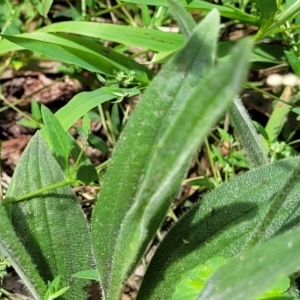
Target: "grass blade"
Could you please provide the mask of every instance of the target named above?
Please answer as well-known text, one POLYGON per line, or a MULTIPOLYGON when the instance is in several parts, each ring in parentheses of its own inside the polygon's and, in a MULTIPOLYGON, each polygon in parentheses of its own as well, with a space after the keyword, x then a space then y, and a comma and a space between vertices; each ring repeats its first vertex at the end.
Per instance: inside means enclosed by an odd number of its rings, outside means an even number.
POLYGON ((239 98, 236 98, 229 110, 231 118, 233 122, 235 129, 249 158, 250 162, 253 167, 257 167, 268 163, 269 161, 265 150, 262 143, 252 122, 244 106, 239 98))
POLYGON ((116 96, 105 92, 105 88, 101 88, 90 92, 82 92, 73 97, 70 101, 55 113, 56 118, 58 119, 61 125, 65 131, 69 129, 79 119, 89 111, 95 107, 101 104, 110 100, 114 99, 116 96))
POLYGON ((41 32, 34 32, 15 36, 4 36, 2 37, 26 49, 37 52, 53 59, 63 62, 76 65, 93 72, 103 73, 105 74, 114 75, 114 72, 121 70, 127 72, 134 70, 137 75, 137 79, 146 84, 148 83, 148 79, 152 76, 150 71, 145 67, 139 64, 133 60, 90 40, 81 37, 71 36, 62 33, 58 35, 41 32))
POLYGON ((49 33, 62 32, 82 35, 115 42, 127 45, 134 45, 155 51, 167 51, 176 50, 182 46, 184 41, 182 35, 174 33, 163 32, 155 29, 149 29, 120 25, 91 22, 69 21, 67 22, 63 22, 55 23, 40 29, 40 31, 49 33))
MULTIPOLYGON (((198 9, 204 12, 208 12, 214 9, 216 9, 219 11, 220 15, 228 18, 233 19, 256 25, 259 25, 261 21, 260 19, 252 16, 237 9, 233 7, 222 5, 218 5, 199 0, 188 1, 184 0, 177 0, 177 3, 187 8, 194 9, 198 9)), ((122 0, 123 2, 134 3, 149 5, 164 6, 168 6, 168 0, 122 0)))

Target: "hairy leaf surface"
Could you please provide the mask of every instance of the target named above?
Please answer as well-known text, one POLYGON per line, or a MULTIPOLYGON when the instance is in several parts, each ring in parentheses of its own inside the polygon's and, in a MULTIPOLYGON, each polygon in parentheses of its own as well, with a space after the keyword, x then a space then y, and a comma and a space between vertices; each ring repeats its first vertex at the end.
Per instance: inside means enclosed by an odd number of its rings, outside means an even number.
MULTIPOLYGON (((264 215, 271 201, 280 191, 294 166, 300 163, 300 157, 283 160, 271 165, 267 165, 242 175, 221 186, 208 194, 183 217, 170 231, 156 252, 145 275, 138 299, 167 299, 173 294, 175 285, 181 279, 181 274, 192 268, 197 264, 201 264, 215 256, 231 257, 239 253, 242 249, 260 220, 264 215)), ((299 223, 300 219, 300 184, 296 184, 288 195, 283 206, 279 209, 275 218, 265 234, 260 237, 261 242, 299 223)))
MULTIPOLYGON (((86 295, 86 283, 70 276, 75 273, 81 270, 91 268, 91 258, 90 235, 85 217, 70 187, 66 187, 57 188, 23 201, 10 204, 13 225, 17 233, 34 262, 42 278, 46 281, 52 281, 57 275, 61 275, 61 282, 62 286, 72 285, 68 292, 62 299, 85 299, 86 295)), ((63 173, 58 164, 47 147, 39 132, 32 139, 24 152, 15 172, 7 193, 6 199, 11 200, 16 196, 20 196, 26 193, 32 192, 52 184, 62 181, 64 177, 63 173)))

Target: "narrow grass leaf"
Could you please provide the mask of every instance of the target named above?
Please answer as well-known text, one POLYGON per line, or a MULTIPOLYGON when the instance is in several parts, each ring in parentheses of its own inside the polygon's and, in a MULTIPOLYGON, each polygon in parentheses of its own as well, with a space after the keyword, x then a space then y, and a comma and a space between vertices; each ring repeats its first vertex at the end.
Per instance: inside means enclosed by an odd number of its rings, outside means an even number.
POLYGON ((73 275, 73 277, 75 277, 85 279, 98 281, 99 279, 99 274, 97 270, 82 270, 84 271, 80 271, 73 275))
POLYGON ((0 205, 0 249, 1 253, 5 255, 9 260, 14 269, 20 277, 28 290, 34 298, 38 300, 42 300, 44 295, 46 292, 46 286, 44 282, 39 275, 35 265, 33 263, 31 258, 18 238, 5 209, 3 205, 0 205))
MULTIPOLYGON (((185 215, 169 232, 157 250, 147 270, 138 296, 138 300, 145 299, 150 300, 159 298, 168 299, 173 294, 176 283, 181 279, 181 274, 195 267, 196 264, 201 264, 215 256, 231 257, 238 254, 243 248, 256 227, 269 209, 270 202, 284 187, 286 179, 295 166, 300 165, 300 158, 296 157, 283 160, 270 165, 265 165, 259 168, 239 176, 209 193, 185 215)), ((276 213, 275 217, 269 227, 260 237, 261 242, 298 224, 300 220, 300 185, 298 182, 288 193, 283 204, 276 213)))
MULTIPOLYGON (((261 20, 260 19, 235 8, 230 6, 212 4, 205 1, 197 0, 190 1, 182 0, 178 0, 177 3, 187 8, 194 9, 198 9, 204 12, 208 12, 214 9, 218 10, 221 16, 233 19, 256 25, 259 25, 261 20)), ((122 2, 133 3, 160 6, 168 6, 168 0, 122 0, 122 2)))
POLYGON ((149 29, 113 24, 108 24, 92 22, 69 21, 67 22, 63 22, 55 23, 40 29, 40 31, 47 32, 61 32, 77 34, 120 43, 126 45, 134 45, 155 51, 167 51, 176 50, 182 46, 184 41, 182 35, 174 33, 163 32, 155 29, 149 29))
POLYGON ((15 51, 24 50, 24 48, 23 47, 11 42, 7 40, 2 38, 0 41, 0 56, 2 56, 10 52, 15 51))
MULTIPOLYGON (((23 201, 10 204, 13 225, 17 233, 24 245, 27 251, 31 256, 41 277, 47 282, 52 281, 57 275, 61 275, 61 286, 71 286, 67 293, 61 299, 86 299, 86 283, 72 277, 73 274, 83 269, 91 269, 91 254, 90 235, 86 219, 78 202, 70 187, 66 186, 44 192, 44 194, 40 194, 23 201)), ((23 154, 13 176, 7 192, 6 200, 11 200, 18 196, 23 195, 62 181, 65 179, 62 171, 54 158, 51 154, 45 142, 38 132, 31 140, 23 154)))
POLYGON ((188 38, 193 30, 195 28, 196 24, 192 17, 183 6, 179 5, 177 1, 171 0, 169 0, 170 11, 172 15, 177 22, 179 26, 181 31, 186 38, 188 38))
POLYGON ((69 129, 75 122, 88 112, 99 105, 110 100, 114 99, 116 96, 112 94, 107 93, 104 88, 100 88, 91 92, 82 92, 73 97, 70 101, 55 113, 56 118, 58 119, 61 125, 65 131, 69 129))
POLYGON ((65 34, 53 34, 41 32, 34 32, 15 36, 2 36, 6 39, 26 49, 37 52, 41 54, 59 61, 76 65, 93 72, 108 74, 113 75, 115 71, 121 70, 127 72, 134 70, 139 75, 140 79, 143 83, 147 83, 147 78, 151 76, 151 72, 145 67, 144 67, 133 60, 103 46, 89 39, 65 34))
POLYGON ((299 251, 300 245, 300 229, 298 228, 273 238, 266 242, 238 255, 238 256, 231 259, 214 273, 200 294, 197 298, 199 300, 225 300, 229 299, 236 300, 252 299, 266 291, 271 286, 282 277, 290 275, 294 272, 299 269, 300 261, 299 251))
POLYGON ((246 151, 248 157, 252 166, 253 167, 257 167, 268 163, 269 161, 261 140, 258 135, 256 130, 244 106, 239 98, 236 98, 230 107, 229 111, 231 119, 234 125, 235 130, 237 133, 242 145, 246 151))

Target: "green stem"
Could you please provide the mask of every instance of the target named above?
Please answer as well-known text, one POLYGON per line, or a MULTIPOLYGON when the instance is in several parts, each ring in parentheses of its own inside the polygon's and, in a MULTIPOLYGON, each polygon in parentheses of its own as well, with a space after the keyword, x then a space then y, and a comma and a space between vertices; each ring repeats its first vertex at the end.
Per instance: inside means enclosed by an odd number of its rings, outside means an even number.
POLYGON ((250 83, 243 83, 243 86, 249 88, 258 92, 266 96, 267 96, 272 99, 272 100, 281 102, 288 105, 292 106, 291 103, 288 102, 283 100, 282 99, 271 94, 259 88, 258 88, 250 83))
POLYGON ((52 184, 37 190, 36 191, 27 193, 20 196, 15 197, 11 199, 5 199, 4 204, 7 204, 15 202, 23 201, 27 199, 44 193, 45 192, 62 187, 68 185, 79 183, 81 183, 81 182, 75 179, 67 179, 60 182, 52 184))
POLYGON ((215 182, 219 182, 219 179, 217 175, 215 170, 215 166, 212 158, 212 153, 210 149, 209 144, 207 139, 205 139, 205 146, 207 153, 208 158, 211 168, 215 182))
POLYGON ((85 20, 86 16, 86 4, 85 0, 81 0, 81 5, 82 15, 82 19, 85 20))
POLYGON ((1 100, 8 106, 17 112, 22 116, 34 124, 39 128, 41 128, 42 127, 40 123, 33 118, 28 115, 13 105, 1 94, 0 95, 0 100, 1 100))
POLYGON ((293 168, 283 186, 280 190, 275 196, 267 209, 265 214, 260 221, 250 236, 244 247, 244 250, 251 248, 260 242, 261 238, 265 235, 268 228, 274 219, 277 214, 278 210, 282 207, 287 197, 296 184, 300 181, 300 164, 293 168))
POLYGON ((109 8, 102 10, 99 11, 93 14, 92 13, 90 18, 98 17, 100 16, 111 12, 126 5, 126 3, 122 3, 118 4, 109 8))

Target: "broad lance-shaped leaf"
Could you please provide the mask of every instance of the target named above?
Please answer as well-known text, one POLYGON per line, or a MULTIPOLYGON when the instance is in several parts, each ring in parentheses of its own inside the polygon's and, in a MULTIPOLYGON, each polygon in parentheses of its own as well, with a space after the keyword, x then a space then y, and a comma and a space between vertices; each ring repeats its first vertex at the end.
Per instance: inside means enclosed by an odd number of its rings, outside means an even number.
MULTIPOLYGON (((132 205, 136 201, 135 197, 139 187, 146 173, 146 168, 154 149, 158 143, 161 136, 174 121, 174 117, 185 104, 185 100, 193 94, 199 81, 206 76, 213 65, 219 24, 218 14, 214 11, 200 24, 194 34, 179 53, 169 61, 147 89, 126 126, 115 148, 111 164, 106 174, 99 198, 93 213, 92 222, 92 232, 95 255, 104 291, 108 299, 117 299, 121 291, 123 282, 144 250, 139 243, 121 250, 116 245, 124 219, 132 205), (118 264, 114 261, 123 257, 124 261, 118 264), (130 258, 123 252, 131 250, 130 258)), ((177 184, 169 186, 170 193, 165 201, 164 207, 158 214, 158 219, 155 223, 155 229, 151 231, 144 242, 150 239, 164 216, 171 200, 178 188, 177 184)), ((179 183, 183 175, 178 173, 177 183, 179 183)), ((128 239, 128 243, 133 242, 128 239)))
MULTIPOLYGON (((206 78, 201 80, 193 91, 189 91, 183 96, 181 92, 174 95, 174 102, 167 114, 159 114, 154 111, 157 117, 164 115, 166 118, 157 121, 158 125, 162 121, 166 121, 157 128, 156 137, 151 139, 142 131, 138 132, 142 137, 152 140, 153 149, 146 161, 147 165, 144 172, 140 178, 139 186, 136 190, 135 200, 132 206, 124 217, 118 239, 116 241, 115 250, 110 267, 111 271, 110 286, 106 289, 109 299, 117 299, 120 292, 120 282, 124 280, 126 276, 140 257, 162 221, 173 197, 178 190, 183 176, 194 152, 215 121, 225 109, 239 89, 242 80, 245 76, 249 54, 250 44, 241 45, 232 59, 236 62, 234 76, 230 76, 233 72, 233 65, 231 59, 206 74, 206 78), (224 74, 223 80, 215 81, 219 73, 224 74), (180 94, 180 106, 177 101, 180 94)), ((211 24, 216 18, 216 12, 212 12, 196 30, 184 48, 169 65, 177 67, 177 71, 184 71, 185 80, 189 73, 189 69, 183 70, 186 65, 185 60, 191 58, 185 56, 191 49, 203 49, 201 43, 206 44, 210 28, 214 28, 216 34, 217 26, 211 24), (202 39, 198 39, 199 32, 206 35, 202 39)), ((141 104, 135 112, 135 116, 139 116, 144 108, 141 104)), ((155 80, 148 92, 156 90, 158 84, 155 80)), ((170 96, 174 90, 170 83, 171 91, 167 91, 170 96)), ((156 78, 162 83, 165 73, 163 77, 156 78)), ((148 105, 156 102, 152 98, 148 105)), ((208 41, 212 47, 212 42, 208 41)))
MULTIPOLYGON (((264 149, 262 143, 252 122, 247 112, 240 99, 236 98, 231 105, 229 109, 231 119, 235 125, 235 129, 241 141, 243 146, 247 152, 250 162, 253 167, 257 167, 262 165, 268 163, 267 154, 264 149)), ((185 9, 180 6, 177 2, 173 0, 169 0, 170 11, 174 14, 174 17, 180 25, 181 30, 187 38, 191 35, 196 25, 195 21, 191 18, 190 14, 187 13, 185 9)))
MULTIPOLYGON (((226 299, 237 300, 252 299, 264 292, 279 279, 285 276, 290 275, 299 269, 300 261, 299 251, 300 247, 300 229, 298 228, 273 238, 268 241, 238 255, 238 256, 231 259, 223 266, 214 273, 200 294, 197 298, 199 300, 228 300, 226 299)), ((287 299, 283 297, 280 299, 287 299)))
POLYGON ((38 300, 42 300, 44 295, 46 292, 46 286, 44 282, 41 278, 36 269, 36 267, 33 263, 31 258, 18 238, 5 210, 4 206, 0 204, 0 252, 6 256, 9 260, 11 264, 20 277, 24 283, 26 287, 33 297, 38 300))
MULTIPOLYGON (((154 151, 150 159, 149 165, 144 178, 136 196, 135 202, 123 221, 121 230, 116 248, 116 252, 121 253, 123 249, 135 249, 140 244, 146 247, 149 242, 148 237, 153 235, 162 221, 164 216, 162 213, 167 211, 168 205, 171 197, 176 195, 170 193, 169 188, 175 187, 179 188, 178 175, 182 179, 193 155, 199 145, 204 139, 213 125, 225 110, 238 92, 245 77, 251 49, 251 44, 247 41, 234 50, 231 58, 211 71, 208 75, 198 86, 196 90, 189 98, 185 100, 185 105, 174 117, 173 123, 162 133, 154 151), (218 74, 223 74, 224 78, 218 78, 218 74)), ((116 266, 125 265, 126 267, 127 260, 123 261, 118 255, 115 259, 116 266)), ((133 253, 129 250, 126 256, 126 259, 133 257, 133 253)), ((146 248, 140 248, 144 251, 146 248)))
MULTIPOLYGON (((46 281, 52 281, 57 275, 61 276, 62 287, 72 285, 67 294, 62 297, 62 299, 86 299, 86 283, 76 278, 71 278, 72 274, 82 270, 91 268, 91 258, 90 233, 88 229, 88 225, 82 210, 77 200, 70 187, 65 186, 44 193, 23 201, 10 204, 11 208, 12 220, 14 228, 37 267, 41 277, 46 281)), ((14 174, 7 193, 6 199, 12 199, 17 196, 32 192, 47 186, 64 180, 64 175, 58 164, 50 152, 45 142, 38 132, 31 140, 23 154, 14 174)))
MULTIPOLYGON (((265 214, 272 200, 284 186, 286 179, 294 166, 300 164, 300 158, 296 157, 279 161, 273 164, 264 166, 239 176, 209 193, 187 213, 183 217, 169 232, 157 250, 147 270, 138 296, 139 300, 169 299, 173 293, 177 282, 181 279, 181 275, 198 264, 202 264, 214 256, 230 257, 239 253, 247 242, 254 229, 265 214)), ((261 237, 260 241, 263 241, 298 224, 300 220, 300 182, 292 188, 283 205, 278 211, 273 221, 266 232, 261 237)))

